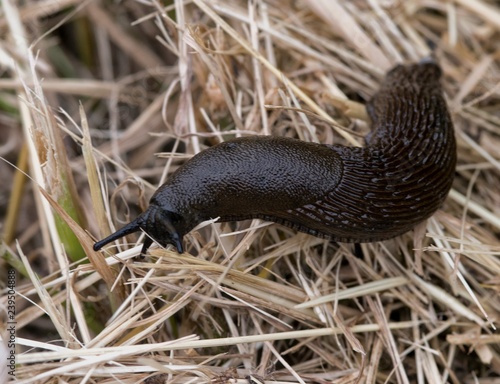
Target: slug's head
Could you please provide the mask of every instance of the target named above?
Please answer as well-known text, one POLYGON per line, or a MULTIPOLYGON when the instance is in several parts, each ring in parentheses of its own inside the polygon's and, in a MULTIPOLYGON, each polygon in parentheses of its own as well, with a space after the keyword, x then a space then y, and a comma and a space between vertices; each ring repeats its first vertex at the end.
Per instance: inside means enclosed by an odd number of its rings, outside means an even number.
POLYGON ((93 249, 97 251, 107 244, 129 234, 143 230, 147 235, 144 241, 141 252, 141 256, 145 255, 148 249, 155 240, 160 246, 165 246, 169 244, 174 245, 179 253, 183 253, 182 239, 185 232, 182 217, 178 214, 163 209, 153 204, 134 220, 106 238, 95 243, 93 249))

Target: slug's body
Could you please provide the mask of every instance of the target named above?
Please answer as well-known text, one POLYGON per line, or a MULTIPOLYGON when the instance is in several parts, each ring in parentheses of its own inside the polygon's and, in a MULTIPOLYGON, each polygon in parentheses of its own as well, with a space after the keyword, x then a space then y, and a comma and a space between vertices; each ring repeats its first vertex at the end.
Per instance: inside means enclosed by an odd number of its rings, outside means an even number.
POLYGON ((152 196, 149 208, 135 220, 107 238, 95 244, 95 250, 116 239, 142 229, 152 238, 146 238, 142 252, 146 252, 153 239, 162 245, 172 244, 182 253, 182 237, 199 223, 218 216, 222 222, 256 218, 272 221, 317 236, 343 242, 370 242, 391 238, 406 232, 430 216, 441 206, 451 187, 456 161, 456 148, 453 129, 440 84, 441 71, 435 62, 426 61, 417 64, 395 67, 387 75, 381 87, 366 107, 374 125, 364 148, 322 145, 281 137, 257 136, 231 140, 210 148, 198 154, 175 172, 152 196))

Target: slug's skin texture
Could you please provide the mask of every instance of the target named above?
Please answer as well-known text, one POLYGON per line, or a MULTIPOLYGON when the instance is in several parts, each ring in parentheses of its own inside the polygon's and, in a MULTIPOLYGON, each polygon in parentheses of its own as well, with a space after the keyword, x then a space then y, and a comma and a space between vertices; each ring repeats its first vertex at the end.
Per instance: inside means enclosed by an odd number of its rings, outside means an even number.
POLYGON ((367 109, 373 123, 371 132, 366 138, 366 146, 362 148, 314 144, 284 137, 257 136, 235 139, 212 147, 196 155, 176 171, 152 196, 149 208, 136 219, 115 233, 93 245, 96 251, 108 243, 128 234, 142 229, 149 235, 143 243, 143 255, 154 240, 163 246, 173 244, 179 253, 183 252, 183 236, 202 221, 218 217, 220 222, 257 218, 275 222, 312 235, 341 242, 370 242, 388 239, 403 234, 430 216, 441 206, 451 187, 456 163, 456 147, 452 125, 440 83, 441 71, 436 63, 427 60, 416 64, 397 66, 388 72, 379 90, 367 104, 367 109))

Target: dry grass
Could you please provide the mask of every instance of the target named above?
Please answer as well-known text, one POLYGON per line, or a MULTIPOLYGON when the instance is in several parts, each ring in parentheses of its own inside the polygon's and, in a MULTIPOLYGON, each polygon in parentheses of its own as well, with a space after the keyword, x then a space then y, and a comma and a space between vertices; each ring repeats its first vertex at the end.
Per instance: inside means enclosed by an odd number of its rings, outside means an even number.
MULTIPOLYGON (((154 0, 104 1, 70 0, 2 1, 1 17, 0 78, 1 206, 4 257, 0 262, 1 283, 9 268, 17 269, 17 381, 21 383, 141 383, 149 377, 147 383, 271 383, 499 383, 500 371, 500 339, 494 328, 500 316, 500 113, 500 9, 493 0, 414 1, 273 0, 235 1, 179 0, 164 2, 154 0), (417 60, 435 51, 445 73, 444 83, 459 142, 459 162, 454 187, 444 207, 425 226, 392 241, 363 245, 357 255, 353 246, 334 244, 260 221, 225 224, 209 223, 187 235, 188 254, 180 255, 170 250, 152 249, 149 259, 133 261, 139 250, 134 238, 101 254, 91 251, 92 243, 141 212, 155 188, 192 154, 230 137, 252 134, 292 136, 311 141, 360 145, 368 129, 362 104, 373 93, 386 70, 397 62, 417 60), (11 162, 31 176, 24 179, 11 162)), ((6 317, 2 315, 1 338, 7 340, 6 317)), ((6 291, 2 285, 1 309, 6 305, 6 291)))

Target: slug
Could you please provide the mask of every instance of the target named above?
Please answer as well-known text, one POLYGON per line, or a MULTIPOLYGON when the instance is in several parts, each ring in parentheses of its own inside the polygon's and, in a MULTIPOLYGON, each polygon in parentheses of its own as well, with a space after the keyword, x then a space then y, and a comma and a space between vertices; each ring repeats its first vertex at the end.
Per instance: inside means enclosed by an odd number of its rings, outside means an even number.
POLYGON ((284 137, 258 136, 239 138, 218 144, 195 155, 171 175, 152 197, 148 209, 127 225, 94 245, 96 252, 110 242, 141 229, 147 233, 141 252, 143 256, 154 241, 163 246, 174 245, 179 253, 183 252, 183 236, 203 221, 218 217, 221 222, 257 218, 278 223, 305 233, 339 242, 372 242, 393 238, 410 230, 433 214, 442 204, 451 188, 456 162, 456 146, 453 127, 440 84, 441 70, 437 63, 427 59, 418 63, 396 66, 387 73, 379 89, 367 104, 367 110, 372 122, 372 129, 365 139, 365 147, 351 147, 311 143, 284 137))

